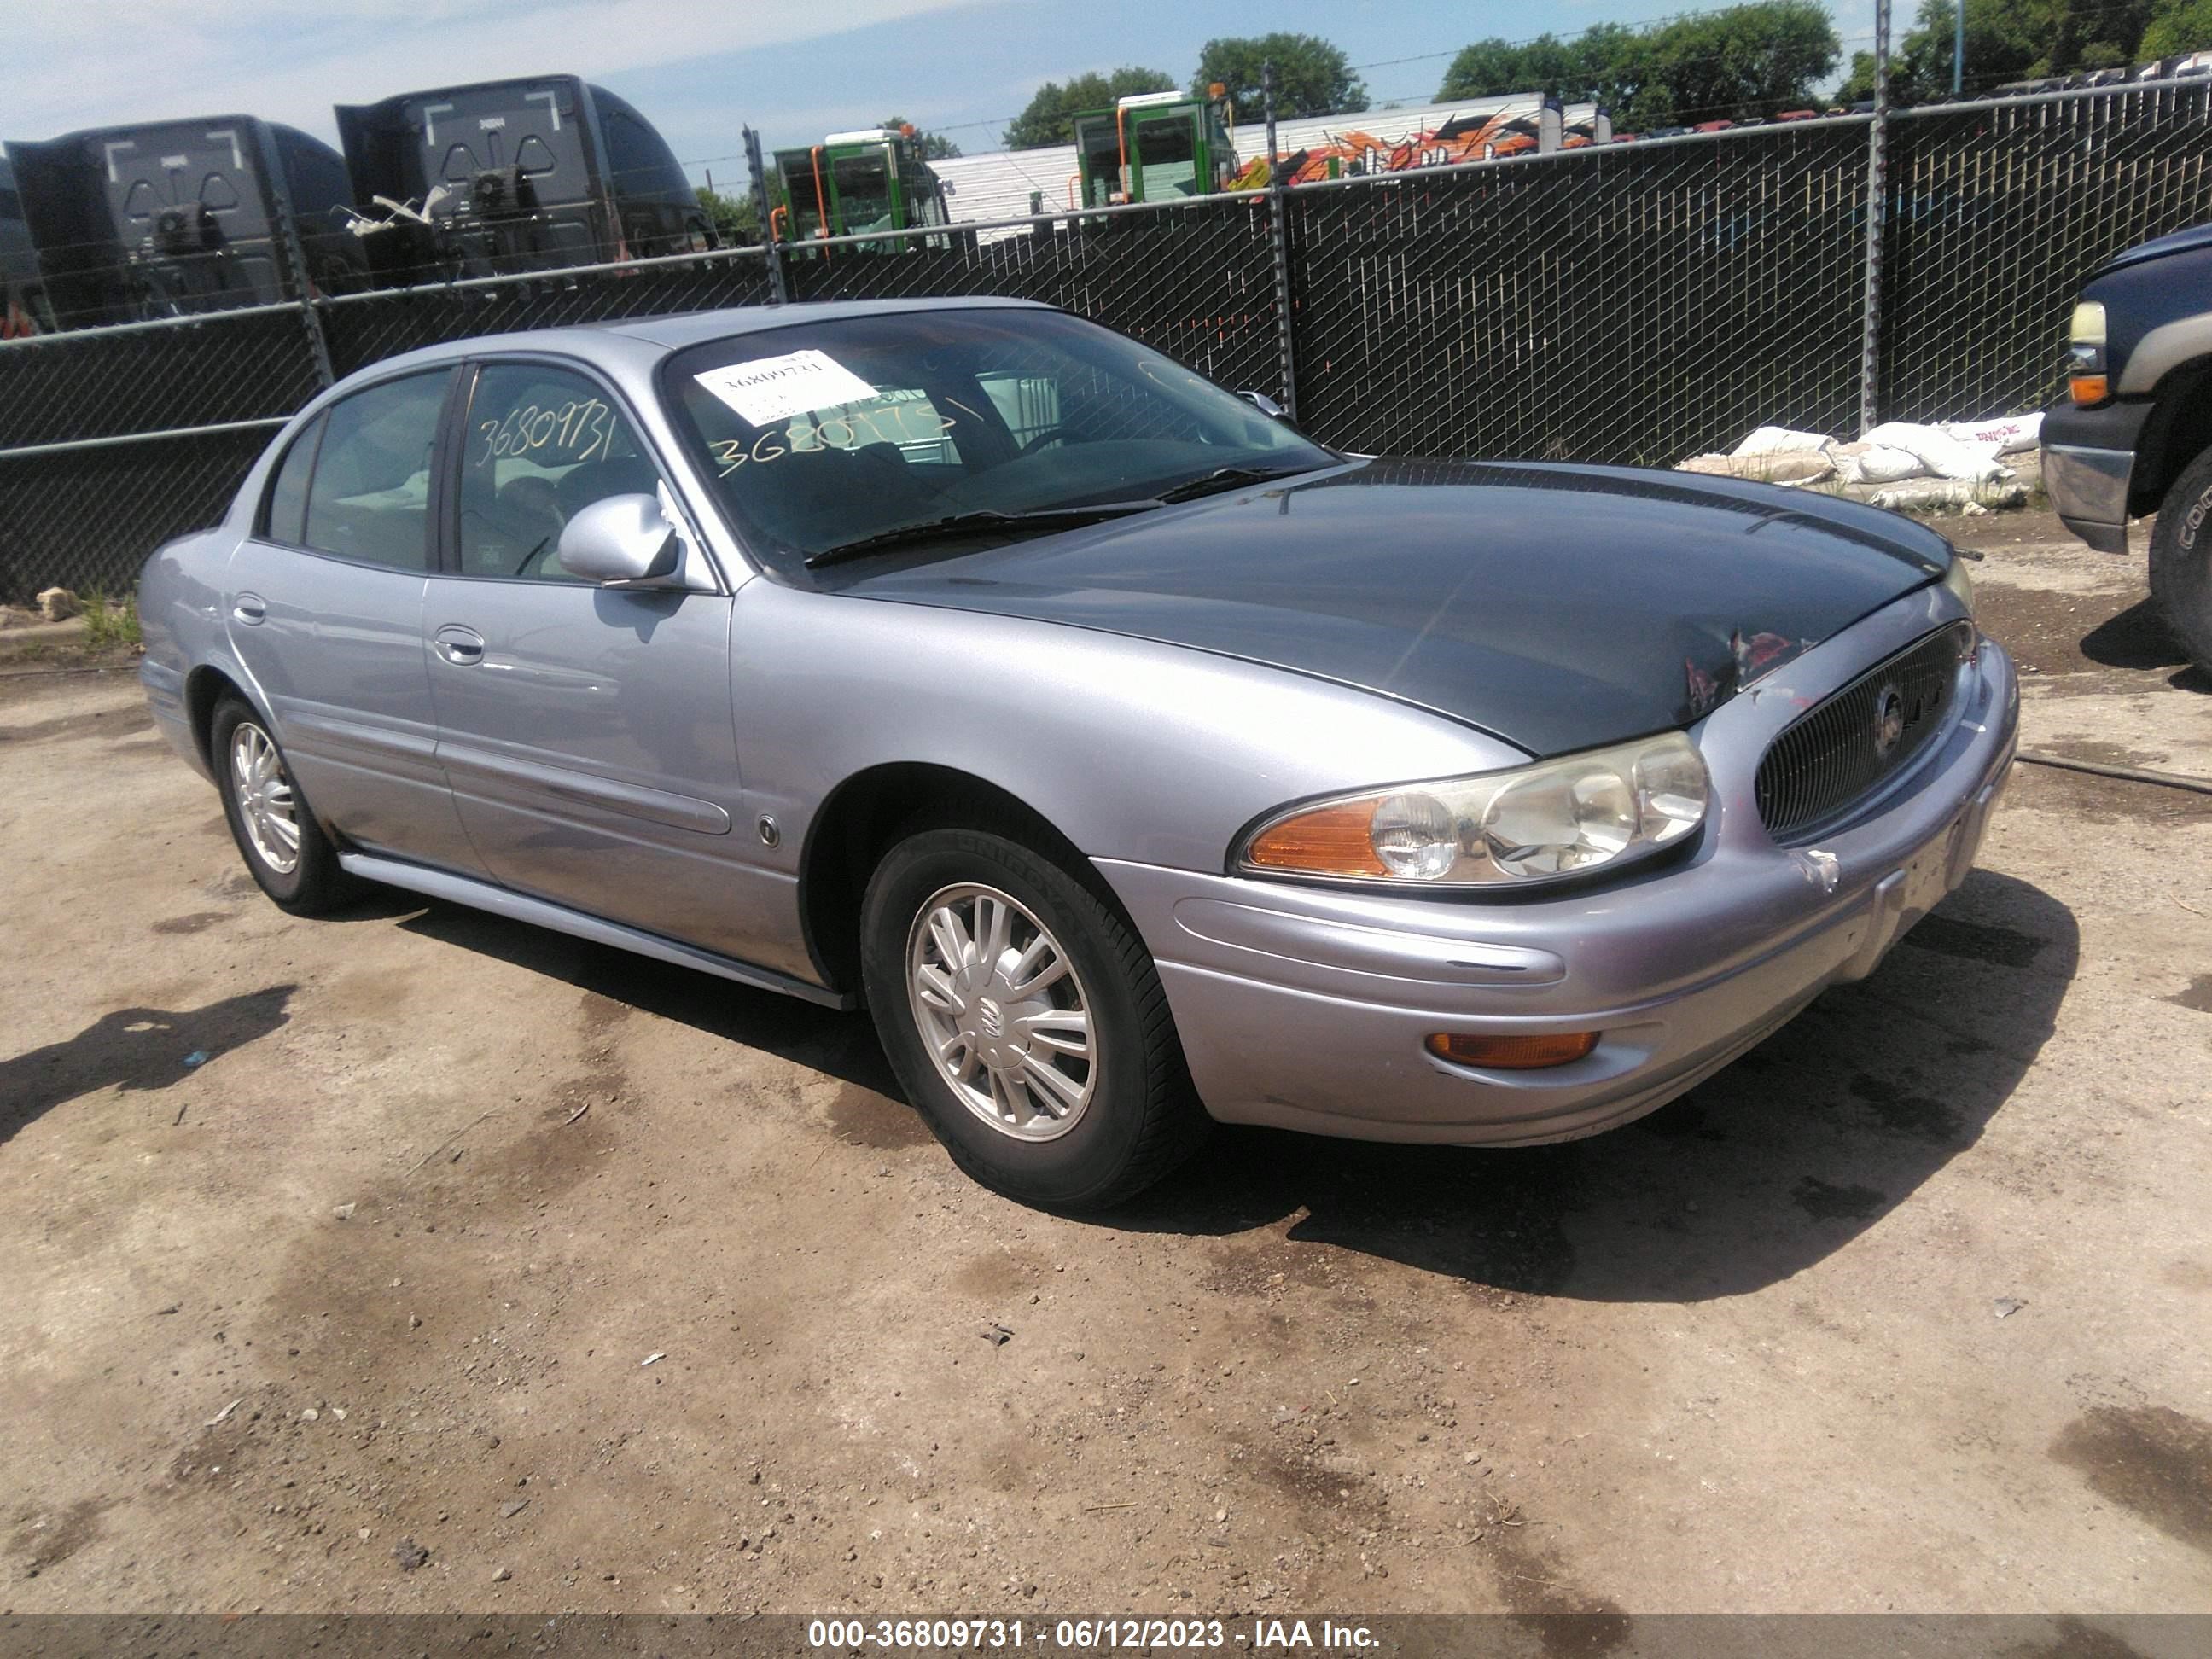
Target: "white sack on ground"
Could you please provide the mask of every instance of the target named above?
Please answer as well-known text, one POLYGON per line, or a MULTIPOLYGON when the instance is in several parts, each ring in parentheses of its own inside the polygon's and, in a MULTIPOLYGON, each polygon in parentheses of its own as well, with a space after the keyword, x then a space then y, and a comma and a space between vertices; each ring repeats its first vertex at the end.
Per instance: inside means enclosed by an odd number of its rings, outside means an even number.
POLYGON ((1917 456, 1907 451, 1863 442, 1834 446, 1829 453, 1835 463, 1839 478, 1846 483, 1886 483, 1918 476, 1927 470, 1917 456))
POLYGON ((1778 451, 1763 453, 1727 455, 1711 453, 1693 457, 1677 464, 1676 471, 1790 485, 1820 482, 1832 476, 1836 469, 1828 456, 1823 453, 1778 451))
POLYGON ((1737 457, 1823 450, 1832 441, 1826 434, 1799 431, 1779 427, 1762 427, 1756 429, 1740 443, 1731 453, 1737 457))
POLYGON ((2038 447, 2043 414, 2039 411, 2026 415, 1979 422, 1955 422, 1943 423, 1941 429, 1950 437, 1967 444, 1992 449, 2000 455, 2017 453, 2038 447))
POLYGON ((1975 480, 1991 479, 2007 476, 2007 470, 1997 461, 1994 446, 1978 446, 1960 441, 1938 427, 1897 422, 1884 423, 1866 433, 1864 441, 1880 447, 1905 451, 1917 456, 1929 471, 1946 479, 1975 480))
POLYGON ((1877 490, 1869 498, 1873 506, 1894 510, 1923 510, 1948 507, 1964 507, 1972 503, 1985 508, 2017 507, 2026 503, 2027 487, 2017 482, 1982 482, 1963 479, 1927 479, 1908 482, 1877 490))

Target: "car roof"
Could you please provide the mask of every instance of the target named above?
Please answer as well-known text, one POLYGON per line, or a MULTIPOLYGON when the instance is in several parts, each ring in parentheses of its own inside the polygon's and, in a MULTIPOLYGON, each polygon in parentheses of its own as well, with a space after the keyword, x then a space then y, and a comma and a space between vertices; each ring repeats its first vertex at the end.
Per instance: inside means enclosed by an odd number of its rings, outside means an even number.
POLYGON ((370 367, 379 372, 501 352, 540 351, 593 358, 604 356, 611 343, 618 352, 653 358, 708 341, 805 324, 853 318, 973 309, 1055 309, 1039 302, 1010 297, 969 296, 953 298, 801 302, 776 306, 737 307, 702 312, 605 321, 452 340, 383 359, 370 367))

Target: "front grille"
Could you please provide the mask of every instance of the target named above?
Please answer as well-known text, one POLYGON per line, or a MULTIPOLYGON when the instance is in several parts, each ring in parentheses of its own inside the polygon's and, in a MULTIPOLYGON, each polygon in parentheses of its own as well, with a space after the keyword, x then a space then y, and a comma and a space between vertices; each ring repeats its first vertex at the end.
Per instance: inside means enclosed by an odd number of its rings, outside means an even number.
POLYGON ((1770 835, 1784 841, 1815 834, 1849 811, 1875 787, 1910 763, 1942 725, 1942 715, 1955 689, 1959 663, 1973 641, 1972 623, 1961 622, 1930 634, 1854 680, 1785 729, 1772 743, 1759 765, 1754 787, 1758 808, 1770 835))

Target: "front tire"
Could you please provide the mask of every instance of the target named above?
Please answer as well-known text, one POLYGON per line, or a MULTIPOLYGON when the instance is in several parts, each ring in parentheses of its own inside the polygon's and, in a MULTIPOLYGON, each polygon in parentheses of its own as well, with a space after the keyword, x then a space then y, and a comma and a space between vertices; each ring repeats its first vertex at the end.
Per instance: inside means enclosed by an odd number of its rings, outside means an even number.
POLYGON ((2184 470, 2165 496, 2153 532, 2149 554, 2149 584, 2152 595, 2178 639, 2201 671, 2212 675, 2212 450, 2208 450, 2184 470))
POLYGON ((232 836, 252 878, 271 901, 286 911, 305 915, 322 913, 355 896, 359 885, 340 868, 335 846, 321 829, 285 763, 283 752, 261 715, 241 700, 228 696, 216 707, 210 727, 210 750, 232 836))
POLYGON ((1195 1149, 1206 1133, 1158 977, 1141 942, 1109 904, 1057 864, 1015 842, 983 831, 945 829, 917 834, 895 846, 873 872, 862 910, 862 968, 867 999, 886 1054, 907 1094, 958 1164, 979 1182, 1025 1204, 1072 1212, 1111 1206, 1158 1181, 1195 1149))

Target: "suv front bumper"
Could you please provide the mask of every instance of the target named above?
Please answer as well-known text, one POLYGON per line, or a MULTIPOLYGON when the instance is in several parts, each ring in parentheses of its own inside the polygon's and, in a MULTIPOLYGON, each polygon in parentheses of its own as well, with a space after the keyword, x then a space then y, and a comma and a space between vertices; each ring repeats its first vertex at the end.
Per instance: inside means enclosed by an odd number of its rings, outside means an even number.
POLYGON ((2129 501, 2137 439, 2152 406, 2147 400, 2118 400, 2093 408, 2081 408, 2066 400, 2047 410, 2042 428, 2043 478, 2056 512, 2068 528, 2087 544, 2100 551, 2121 554, 2128 552, 2129 501))

